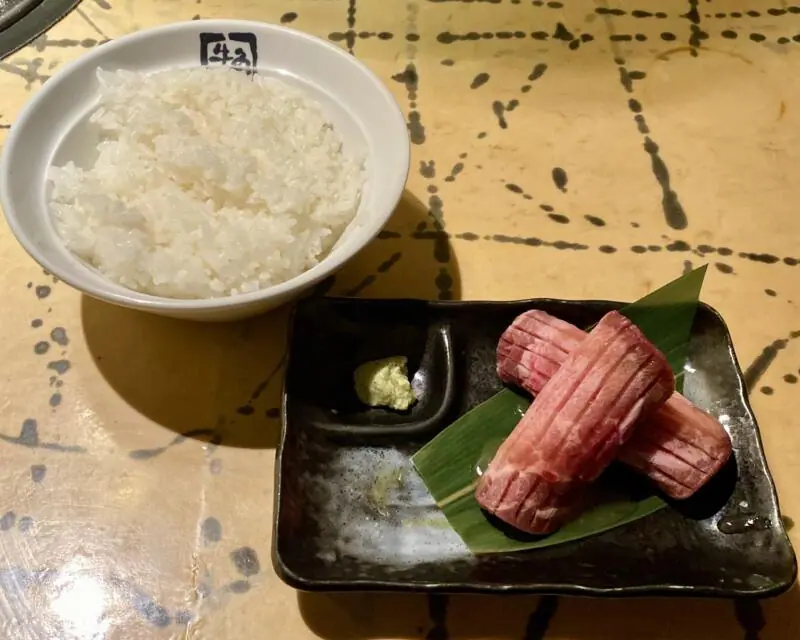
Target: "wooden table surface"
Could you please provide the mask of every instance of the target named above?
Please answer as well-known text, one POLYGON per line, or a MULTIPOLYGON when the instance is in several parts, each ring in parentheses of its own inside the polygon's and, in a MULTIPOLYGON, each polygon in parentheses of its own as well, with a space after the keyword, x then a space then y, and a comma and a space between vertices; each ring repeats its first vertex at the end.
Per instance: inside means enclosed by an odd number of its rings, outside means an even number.
MULTIPOLYGON (((800 516, 799 336, 800 180, 800 7, 752 0, 633 2, 510 0, 86 0, 66 20, 0 65, 0 124, 6 130, 24 103, 60 66, 102 42, 145 27, 201 16, 282 22, 348 47, 386 82, 407 113, 413 146, 408 190, 386 233, 337 276, 333 292, 358 296, 496 300, 532 297, 635 299, 694 265, 711 264, 703 295, 728 321, 747 380, 787 522, 800 516)), ((686 600, 613 601, 546 597, 450 597, 298 594, 275 577, 270 559, 274 448, 279 429, 280 374, 267 378, 284 356, 287 308, 238 325, 198 325, 151 317, 88 299, 46 274, 25 254, 4 224, 0 228, 0 282, 4 295, 0 325, 0 637, 7 639, 216 639, 518 638, 559 640, 797 638, 800 633, 799 591, 760 604, 686 600), (206 443, 210 432, 222 434, 221 446, 206 443), (253 396, 254 413, 236 412, 253 396)))

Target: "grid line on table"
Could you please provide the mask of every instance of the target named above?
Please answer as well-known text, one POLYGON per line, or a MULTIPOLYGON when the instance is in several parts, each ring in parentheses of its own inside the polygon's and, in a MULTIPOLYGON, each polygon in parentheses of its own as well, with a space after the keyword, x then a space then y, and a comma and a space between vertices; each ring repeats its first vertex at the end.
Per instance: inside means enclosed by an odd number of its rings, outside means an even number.
MULTIPOLYGON (((676 230, 685 229, 690 222, 672 183, 668 167, 646 121, 642 102, 635 97, 634 83, 646 75, 643 71, 628 68, 624 57, 618 47, 619 43, 644 43, 656 36, 665 42, 677 42, 684 39, 672 31, 661 31, 655 36, 639 32, 622 34, 616 30, 616 22, 630 19, 639 23, 658 24, 666 19, 681 20, 687 27, 686 46, 693 57, 697 57, 702 49, 703 41, 710 37, 703 27, 697 0, 688 0, 685 12, 681 13, 635 9, 627 10, 605 6, 594 7, 594 12, 606 26, 605 34, 582 32, 565 24, 563 16, 553 16, 554 23, 548 30, 525 31, 520 30, 476 31, 461 32, 439 31, 434 37, 439 44, 452 45, 462 41, 529 39, 562 42, 572 51, 604 39, 610 44, 619 73, 621 84, 629 97, 626 103, 642 139, 643 149, 649 158, 653 175, 662 193, 661 206, 667 226, 676 230)), ((425 132, 417 102, 421 75, 409 52, 416 52, 416 43, 421 40, 430 41, 433 34, 420 32, 415 23, 412 28, 407 20, 405 31, 407 65, 403 71, 393 75, 393 79, 406 85, 408 97, 408 111, 407 120, 412 143, 420 145, 425 143, 425 132)), ((427 185, 430 195, 428 212, 433 226, 433 235, 438 238, 444 235, 444 204, 435 183, 427 185)), ((520 100, 513 100, 507 105, 495 100, 491 105, 501 128, 506 129, 505 113, 516 107, 520 100)), ((497 5, 504 4, 503 0, 425 0, 426 4, 497 5)), ((392 32, 356 32, 352 28, 347 32, 356 37, 371 38, 377 34, 379 39, 388 41, 399 35, 392 32)), ((800 12, 800 7, 789 9, 766 11, 771 17, 788 16, 800 12)), ((530 2, 530 7, 561 8, 563 3, 530 2)), ((446 263, 449 252, 439 245, 436 255, 438 260, 446 263)), ((739 31, 724 28, 719 35, 724 38, 738 37, 739 31)), ((762 42, 766 36, 752 31, 749 38, 755 42, 762 42)), ((791 42, 790 38, 778 36, 776 41, 785 44, 791 42)), ((331 34, 334 40, 340 39, 342 34, 331 34)), ((792 37, 800 43, 800 33, 792 37)), ((478 138, 486 137, 486 132, 480 132, 478 138)), ((748 15, 752 17, 758 12, 751 10, 748 15)), ((565 217, 551 214, 552 219, 565 217)), ((469 12, 469 7, 465 7, 459 11, 469 12)), ((509 2, 509 4, 529 4, 521 2, 509 2)))
MULTIPOLYGON (((800 6, 789 6, 785 8, 772 8, 760 11, 752 10, 724 13, 706 13, 700 11, 697 0, 689 0, 687 10, 681 14, 641 9, 626 9, 604 6, 592 8, 595 16, 631 21, 635 24, 658 24, 667 19, 687 21, 689 28, 688 46, 693 49, 692 55, 696 56, 702 42, 712 37, 711 31, 704 29, 703 18, 715 20, 763 17, 789 19, 800 13, 800 6)), ((429 39, 433 37, 442 44, 452 44, 462 41, 532 39, 541 41, 566 40, 572 50, 580 47, 577 36, 565 37, 568 33, 581 30, 568 27, 563 19, 554 16, 555 25, 551 30, 535 29, 472 30, 461 32, 446 30, 438 31, 435 35, 416 32, 404 32, 402 36, 408 41, 416 42, 423 38, 429 39)), ((784 45, 800 41, 800 24, 789 33, 769 35, 757 30, 746 30, 736 27, 728 28, 714 26, 714 35, 729 39, 746 37, 755 42, 771 41, 784 45)), ((347 41, 348 51, 357 39, 376 39, 389 42, 401 34, 386 30, 356 30, 354 19, 346 31, 336 31, 329 33, 328 38, 335 42, 347 41)), ((665 42, 676 42, 682 39, 673 31, 662 31, 655 35, 643 33, 634 28, 608 36, 609 41, 644 42, 659 39, 665 42)), ((434 5, 457 4, 465 5, 462 11, 469 11, 470 5, 486 4, 501 5, 500 1, 486 0, 425 0, 425 3, 434 5)), ((531 8, 562 8, 562 3, 529 2, 531 8)), ((598 34, 587 32, 579 33, 583 42, 601 40, 598 34)), ((524 16, 525 3, 509 2, 520 6, 520 15, 524 16)), ((348 15, 355 4, 355 0, 348 0, 348 15)))

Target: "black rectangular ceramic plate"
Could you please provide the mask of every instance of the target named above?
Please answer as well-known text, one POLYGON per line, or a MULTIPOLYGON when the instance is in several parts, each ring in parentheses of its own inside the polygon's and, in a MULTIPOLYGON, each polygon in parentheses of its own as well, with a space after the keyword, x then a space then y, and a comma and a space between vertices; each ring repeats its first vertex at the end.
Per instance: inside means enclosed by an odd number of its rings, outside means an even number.
POLYGON ((735 458, 700 495, 635 522, 580 541, 531 551, 473 557, 449 526, 411 466, 410 456, 452 421, 502 388, 495 372, 495 348, 500 335, 518 313, 536 307, 580 326, 588 326, 621 303, 596 301, 438 302, 317 298, 300 302, 294 315, 283 409, 284 428, 277 456, 273 562, 285 582, 301 590, 379 590, 479 592, 572 593, 578 595, 774 596, 788 589, 796 578, 796 559, 781 521, 774 487, 763 453, 760 438, 725 322, 705 304, 698 309, 691 340, 683 391, 688 398, 717 416, 732 436, 735 458), (367 409, 359 404, 353 389, 353 369, 366 360, 405 354, 421 401, 406 415, 367 409))

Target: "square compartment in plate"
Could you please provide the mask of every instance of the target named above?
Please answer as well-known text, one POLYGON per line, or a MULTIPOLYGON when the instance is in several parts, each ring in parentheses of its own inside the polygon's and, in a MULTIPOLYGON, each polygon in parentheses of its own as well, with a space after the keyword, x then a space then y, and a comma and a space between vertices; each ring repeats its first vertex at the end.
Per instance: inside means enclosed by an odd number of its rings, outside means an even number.
POLYGON ((496 345, 501 333, 519 313, 535 307, 585 328, 622 303, 595 301, 446 302, 390 301, 320 298, 300 302, 294 315, 283 409, 284 427, 277 457, 273 562, 284 582, 303 590, 383 590, 477 592, 569 593, 581 595, 685 595, 722 597, 778 595, 792 586, 797 572, 795 556, 782 524, 775 491, 729 334, 721 317, 706 304, 699 307, 692 332, 684 384, 684 395, 719 418, 731 436, 735 453, 729 465, 697 497, 672 505, 640 520, 582 540, 537 550, 473 556, 447 523, 412 467, 411 456, 450 422, 503 388, 495 371, 496 345), (415 362, 438 362, 425 371, 433 409, 421 426, 400 418, 381 421, 373 411, 357 412, 346 395, 358 359, 407 354, 413 372, 415 362), (331 429, 330 409, 339 407, 337 424, 346 428, 331 429), (440 339, 450 357, 432 356, 440 339))
POLYGON ((292 364, 287 373, 287 385, 293 391, 293 410, 298 421, 330 434, 384 437, 422 433, 441 424, 452 405, 454 394, 454 376, 453 356, 448 324, 438 320, 424 301, 408 301, 401 316, 396 315, 396 306, 390 301, 374 301, 367 314, 345 301, 319 299, 307 301, 297 309, 293 321, 291 354, 292 364), (356 395, 354 380, 354 372, 361 364, 394 356, 406 356, 409 377, 417 400, 406 412, 365 406, 356 395))

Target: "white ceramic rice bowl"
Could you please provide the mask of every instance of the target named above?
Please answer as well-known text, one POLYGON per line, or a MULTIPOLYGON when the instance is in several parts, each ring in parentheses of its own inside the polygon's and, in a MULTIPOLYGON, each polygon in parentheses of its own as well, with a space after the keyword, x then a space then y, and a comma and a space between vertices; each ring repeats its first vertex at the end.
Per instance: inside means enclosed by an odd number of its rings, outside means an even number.
POLYGON ((0 202, 10 226, 21 245, 40 265, 66 283, 88 295, 110 303, 171 317, 208 321, 231 320, 255 315, 290 301, 340 268, 378 234, 390 217, 401 196, 409 171, 409 138, 403 114, 386 86, 357 59, 326 41, 298 31, 264 23, 233 20, 199 20, 172 24, 137 32, 101 46, 60 70, 36 93, 19 114, 7 138, 0 163, 0 202), (367 178, 358 213, 330 253, 313 268, 283 283, 251 293, 203 300, 170 299, 135 292, 113 282, 66 250, 51 221, 47 204, 47 169, 53 163, 61 165, 70 160, 87 168, 96 156, 96 137, 87 121, 97 102, 96 69, 151 71, 200 66, 202 57, 211 58, 214 44, 222 41, 244 50, 249 60, 255 60, 258 73, 276 75, 293 86, 300 86, 316 99, 341 135, 346 147, 366 155, 367 178))

